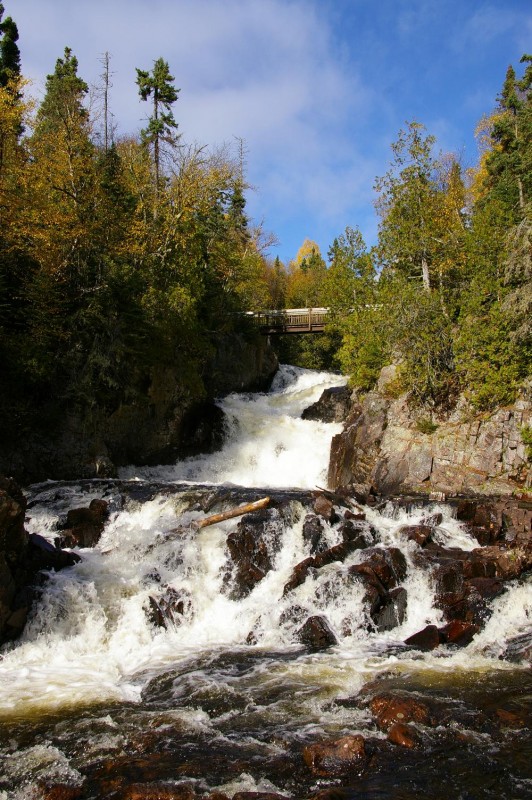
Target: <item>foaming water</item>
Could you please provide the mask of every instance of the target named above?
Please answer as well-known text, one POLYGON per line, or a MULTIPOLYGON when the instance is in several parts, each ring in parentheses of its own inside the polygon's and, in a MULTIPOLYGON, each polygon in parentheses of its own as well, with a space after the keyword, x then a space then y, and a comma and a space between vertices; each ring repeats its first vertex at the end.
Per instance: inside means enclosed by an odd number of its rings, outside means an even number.
POLYGON ((261 394, 232 394, 218 402, 227 417, 228 430, 225 444, 220 452, 186 459, 176 464, 148 468, 128 467, 121 470, 121 477, 149 480, 241 485, 251 487, 286 487, 309 488, 324 484, 326 480, 328 456, 332 436, 341 430, 341 425, 300 419, 302 411, 318 399, 325 388, 341 385, 346 382, 341 376, 283 365, 275 376, 270 392, 261 394))
MULTIPOLYGON (((408 597, 403 617, 383 630, 371 618, 363 584, 352 579, 352 570, 365 561, 364 549, 351 551, 345 558, 308 571, 299 585, 286 589, 296 567, 310 557, 311 547, 305 526, 314 519, 312 494, 285 488, 323 486, 330 439, 339 426, 301 421, 301 410, 317 399, 325 387, 338 384, 338 376, 284 367, 269 395, 231 395, 222 404, 232 422, 227 444, 221 452, 168 467, 124 470, 123 480, 38 485, 29 491, 28 530, 54 540, 70 509, 102 497, 109 503, 110 515, 97 547, 80 551, 81 562, 47 578, 21 639, 4 647, 0 661, 0 712, 7 733, 0 734, 1 800, 29 797, 40 780, 81 786, 91 765, 123 758, 124 781, 129 779, 132 758, 145 747, 153 759, 153 735, 164 751, 171 739, 188 753, 170 764, 192 759, 190 740, 216 748, 217 758, 205 759, 200 752, 190 774, 205 789, 222 791, 229 797, 240 791, 297 793, 282 769, 271 774, 266 767, 308 741, 356 732, 384 741, 367 707, 355 701, 369 684, 399 685, 476 691, 475 685, 504 686, 494 675, 519 683, 527 669, 504 660, 507 642, 532 631, 532 595, 528 578, 508 583, 506 592, 491 602, 491 617, 466 648, 440 647, 428 654, 405 646, 405 639, 430 624, 441 626, 445 621, 436 600, 434 573, 419 557, 420 546, 404 537, 401 529, 436 514, 442 520, 433 533, 435 544, 468 552, 479 546, 446 505, 364 508, 363 528, 376 551, 400 551, 406 567, 398 588, 408 597), (196 520, 264 494, 243 486, 264 488, 274 498, 262 528, 248 531, 247 538, 260 537, 260 554, 270 565, 254 586, 242 585, 227 542, 241 529, 237 518, 197 530, 196 520), (307 618, 325 617, 338 643, 320 653, 302 648, 299 632, 307 618), (40 720, 53 715, 46 739, 40 720), (171 604, 163 622, 153 613, 171 604), (221 768, 236 758, 239 770, 221 768)), ((343 541, 340 521, 319 520, 321 546, 331 549, 343 541)), ((516 782, 506 796, 526 796, 527 784, 516 782)), ((460 769, 485 769, 476 756, 460 769)), ((395 770, 385 796, 394 796, 395 770)), ((162 774, 175 778, 171 765, 162 774)), ((103 796, 96 789, 86 797, 103 796)))
MULTIPOLYGON (((402 548, 408 569, 403 584, 409 599, 404 621, 388 632, 376 631, 365 611, 362 586, 349 578, 349 568, 362 560, 363 551, 355 551, 340 565, 337 561, 319 570, 287 595, 283 590, 295 567, 309 555, 302 531, 305 512, 297 498, 291 502, 289 516, 271 511, 273 567, 248 595, 235 599, 230 590, 233 579, 225 540, 237 525, 233 519, 198 531, 191 525, 201 512, 183 510, 183 495, 161 495, 141 504, 130 502, 114 512, 96 549, 81 551, 82 562, 49 578, 36 609, 17 645, 5 651, 0 667, 0 711, 42 708, 114 699, 138 701, 143 687, 154 675, 206 654, 245 646, 251 632, 255 648, 292 653, 295 659, 281 660, 274 671, 268 667, 268 682, 288 681, 295 668, 303 683, 313 687, 312 698, 328 696, 332 688, 344 695, 356 692, 369 677, 398 664, 418 670, 420 653, 398 652, 395 647, 425 625, 442 623, 442 613, 435 605, 431 573, 415 564, 416 545, 401 538, 401 525, 419 523, 421 509, 394 515, 367 509, 368 520, 378 533, 376 546, 402 548), (300 653, 297 631, 306 617, 325 614, 340 643, 324 657, 300 653), (150 617, 150 599, 162 599, 169 589, 183 601, 183 612, 166 627, 155 627, 150 617)), ((457 652, 445 651, 423 656, 423 667, 432 666, 452 671, 457 665, 471 669, 505 666, 497 660, 505 637, 525 630, 532 612, 529 588, 518 583, 496 602, 492 619, 467 649, 457 652)), ((438 533, 449 547, 473 548, 474 542, 443 506, 444 517, 438 533)), ((325 525, 324 538, 330 548, 341 541, 334 525, 325 525)))

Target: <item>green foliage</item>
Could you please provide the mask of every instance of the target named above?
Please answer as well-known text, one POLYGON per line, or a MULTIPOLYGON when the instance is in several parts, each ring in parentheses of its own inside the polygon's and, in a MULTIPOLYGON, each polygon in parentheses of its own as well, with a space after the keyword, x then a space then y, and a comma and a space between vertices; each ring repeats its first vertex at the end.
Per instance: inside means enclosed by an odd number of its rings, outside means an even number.
POLYGON ((532 461, 532 426, 523 426, 520 431, 522 440, 526 447, 528 461, 532 461))
POLYGON ((17 42, 19 37, 16 23, 9 17, 4 18, 4 6, 0 2, 0 86, 6 87, 10 80, 20 75, 20 54, 17 42))
POLYGON ((431 435, 437 430, 439 426, 430 419, 426 417, 422 417, 417 420, 416 425, 417 430, 422 433, 427 435, 431 435))
POLYGON ((470 314, 462 320, 455 344, 457 369, 462 384, 474 407, 481 410, 494 408, 499 405, 507 405, 514 401, 520 383, 526 375, 526 367, 523 354, 510 338, 511 323, 497 302, 482 312, 480 308, 477 314, 470 314))
POLYGON ((174 131, 178 128, 171 109, 172 104, 178 99, 179 90, 173 86, 174 77, 170 73, 168 63, 159 57, 155 62, 151 72, 141 70, 137 68, 137 83, 141 100, 146 101, 151 97, 153 105, 152 115, 148 119, 148 125, 142 132, 143 142, 153 146, 157 190, 159 184, 161 164, 161 144, 165 142, 172 145, 176 142, 174 131))

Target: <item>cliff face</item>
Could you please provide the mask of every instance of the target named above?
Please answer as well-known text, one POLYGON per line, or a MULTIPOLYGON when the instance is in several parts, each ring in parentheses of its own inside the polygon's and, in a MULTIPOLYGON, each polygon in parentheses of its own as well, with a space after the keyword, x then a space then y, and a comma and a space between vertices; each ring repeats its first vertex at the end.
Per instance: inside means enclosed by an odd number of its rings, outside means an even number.
POLYGON ((118 466, 131 463, 140 464, 173 463, 180 457, 217 450, 223 439, 223 413, 213 404, 213 398, 234 391, 267 390, 278 366, 277 357, 263 336, 248 340, 236 333, 217 339, 211 363, 206 366, 202 382, 199 378, 196 385, 184 380, 177 368, 155 368, 147 378, 145 390, 138 393, 134 401, 124 402, 111 411, 99 407, 82 413, 76 410, 65 413, 53 406, 42 410, 42 415, 34 415, 34 422, 17 440, 15 446, 8 447, 0 442, 0 474, 9 474, 24 484, 48 478, 65 479, 96 477, 113 477, 118 466))
POLYGON ((396 399, 386 397, 386 382, 381 380, 377 391, 369 393, 363 398, 353 395, 351 409, 343 431, 333 438, 328 480, 331 489, 355 483, 363 491, 372 490, 380 494, 393 494, 405 492, 442 492, 446 494, 474 493, 491 494, 506 494, 532 486, 532 469, 521 434, 521 428, 532 424, 532 386, 524 391, 514 405, 498 410, 490 415, 473 415, 463 398, 450 417, 436 425, 429 425, 410 409, 404 396, 396 399))

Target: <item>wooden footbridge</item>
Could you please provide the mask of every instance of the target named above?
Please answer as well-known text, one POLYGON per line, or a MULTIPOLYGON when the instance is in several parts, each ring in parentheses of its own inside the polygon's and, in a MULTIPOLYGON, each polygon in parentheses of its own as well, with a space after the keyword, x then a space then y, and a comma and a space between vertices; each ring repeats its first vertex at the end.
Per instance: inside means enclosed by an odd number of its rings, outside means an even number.
POLYGON ((265 335, 298 334, 318 333, 323 332, 329 312, 328 307, 327 308, 286 309, 255 312, 247 312, 246 317, 251 318, 258 327, 261 333, 265 335))

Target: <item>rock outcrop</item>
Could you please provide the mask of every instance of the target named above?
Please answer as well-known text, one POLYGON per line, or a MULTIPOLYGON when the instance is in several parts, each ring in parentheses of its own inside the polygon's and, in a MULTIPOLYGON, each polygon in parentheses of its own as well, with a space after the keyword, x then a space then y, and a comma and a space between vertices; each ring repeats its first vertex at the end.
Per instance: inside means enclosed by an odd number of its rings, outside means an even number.
POLYGON ((39 581, 38 574, 44 570, 58 571, 79 561, 79 556, 56 548, 39 535, 27 533, 24 527, 26 500, 20 488, 10 479, 0 477, 0 644, 17 638, 24 628, 35 594, 39 581))
POLYGON ((13 433, 9 440, 0 441, 0 474, 9 474, 24 485, 46 479, 104 478, 116 476, 118 467, 132 463, 143 465, 174 463, 177 459, 203 452, 212 452, 221 447, 224 436, 224 415, 212 399, 234 391, 258 391, 267 389, 278 367, 277 357, 264 336, 219 335, 213 346, 214 356, 196 381, 185 381, 177 367, 158 367, 139 380, 135 397, 121 402, 115 407, 92 407, 88 409, 60 408, 53 400, 25 420, 24 428, 13 433))
POLYGON ((386 396, 386 382, 381 382, 383 387, 360 398, 355 395, 343 432, 333 438, 328 480, 331 489, 349 485, 361 493, 394 494, 413 492, 440 492, 453 495, 461 493, 496 494, 510 494, 517 489, 532 486, 532 467, 520 430, 532 423, 532 389, 524 391, 512 406, 499 409, 491 414, 474 414, 463 399, 447 419, 432 421, 424 418, 410 408, 406 396, 393 399, 386 396))
POLYGON ((351 403, 351 390, 348 386, 329 387, 324 390, 319 400, 314 403, 303 411, 301 418, 311 420, 317 420, 325 422, 344 422, 348 415, 351 403))

